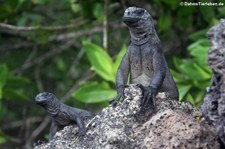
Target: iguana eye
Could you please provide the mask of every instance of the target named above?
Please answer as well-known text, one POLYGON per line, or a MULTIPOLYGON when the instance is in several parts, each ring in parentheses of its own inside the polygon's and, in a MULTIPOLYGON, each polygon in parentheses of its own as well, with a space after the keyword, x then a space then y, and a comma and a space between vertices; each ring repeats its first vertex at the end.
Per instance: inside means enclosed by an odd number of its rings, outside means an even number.
POLYGON ((142 16, 144 14, 144 10, 142 9, 137 9, 139 10, 135 10, 135 13, 139 15, 140 16, 142 16))

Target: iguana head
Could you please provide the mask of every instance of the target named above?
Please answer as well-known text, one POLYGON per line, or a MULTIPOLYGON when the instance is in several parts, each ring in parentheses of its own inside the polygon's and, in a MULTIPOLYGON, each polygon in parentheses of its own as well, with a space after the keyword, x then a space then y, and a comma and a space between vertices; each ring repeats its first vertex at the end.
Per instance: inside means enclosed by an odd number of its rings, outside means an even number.
POLYGON ((57 113, 58 109, 59 111, 59 106, 60 102, 56 97, 54 94, 47 92, 41 92, 43 93, 39 93, 35 98, 36 105, 37 104, 41 106, 48 112, 51 114, 53 114, 57 113))
POLYGON ((148 34, 155 33, 154 24, 151 16, 145 9, 141 8, 134 7, 130 7, 125 10, 123 18, 123 21, 129 28, 131 35, 132 38, 142 38, 148 34))

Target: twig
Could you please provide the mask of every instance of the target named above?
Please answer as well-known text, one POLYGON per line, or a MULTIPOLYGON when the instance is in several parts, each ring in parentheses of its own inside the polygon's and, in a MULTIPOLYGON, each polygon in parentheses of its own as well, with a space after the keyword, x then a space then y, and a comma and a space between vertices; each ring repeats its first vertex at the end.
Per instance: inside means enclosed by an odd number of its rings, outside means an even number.
POLYGON ((79 62, 80 60, 83 56, 85 52, 85 51, 82 47, 81 49, 77 55, 77 56, 73 61, 70 66, 69 70, 66 76, 67 77, 72 73, 73 73, 74 68, 77 68, 75 67, 81 63, 79 62))
POLYGON ((55 26, 16 26, 8 24, 2 23, 0 23, 0 28, 11 30, 18 31, 27 31, 42 30, 47 30, 51 31, 58 30, 63 30, 73 28, 79 25, 83 24, 87 22, 86 20, 81 20, 81 21, 74 23, 69 24, 65 25, 55 26))
POLYGON ((73 85, 67 93, 63 96, 61 100, 64 101, 69 98, 76 89, 87 80, 93 77, 94 75, 95 77, 95 73, 94 73, 90 71, 89 71, 83 76, 85 77, 83 77, 73 85))
POLYGON ((90 30, 86 30, 74 32, 71 33, 58 35, 51 38, 50 37, 50 41, 65 41, 72 38, 76 38, 81 36, 84 35, 91 35, 95 33, 99 33, 102 32, 102 27, 96 27, 90 30))
MULTIPOLYGON (((50 40, 51 41, 66 41, 72 38, 77 38, 84 35, 91 35, 96 33, 100 33, 103 32, 103 28, 98 26, 99 27, 94 27, 94 28, 90 30, 86 30, 74 32, 73 33, 63 34, 51 37, 50 40)), ((110 27, 111 29, 115 29, 124 28, 125 26, 125 25, 121 23, 122 24, 111 24, 110 27)))
POLYGON ((35 69, 35 74, 34 72, 35 79, 37 86, 39 92, 42 92, 44 89, 43 84, 40 77, 40 68, 41 66, 40 65, 42 64, 38 65, 35 69))
MULTIPOLYGON (((15 128, 19 127, 23 125, 24 125, 24 120, 20 120, 20 121, 13 122, 5 124, 1 126, 1 129, 4 130, 15 128)), ((43 119, 40 117, 33 117, 31 118, 27 118, 25 121, 26 124, 31 123, 36 123, 41 121, 43 119)))
POLYGON ((23 49, 32 47, 34 44, 30 42, 24 41, 23 42, 14 44, 10 44, 8 43, 1 45, 0 50, 1 51, 11 50, 12 48, 12 50, 15 49, 19 49, 23 48, 23 49))
POLYGON ((37 46, 33 46, 33 50, 31 52, 28 56, 26 60, 25 59, 25 63, 27 63, 33 59, 34 59, 35 55, 36 57, 37 50, 37 46))
POLYGON ((22 72, 20 71, 24 71, 24 70, 29 68, 35 65, 43 62, 53 56, 57 54, 59 54, 65 50, 67 50, 69 46, 70 47, 73 43, 73 41, 71 41, 69 42, 58 50, 51 50, 48 52, 38 57, 31 61, 24 63, 21 67, 16 69, 13 72, 12 70, 12 74, 17 74, 22 72))
POLYGON ((125 0, 121 0, 121 2, 124 12, 126 8, 126 5, 125 0))
POLYGON ((85 127, 88 128, 92 122, 97 118, 95 117, 99 117, 99 115, 97 115, 89 121, 86 125, 85 127))
MULTIPOLYGON (((40 133, 41 132, 43 131, 50 122, 50 118, 47 116, 46 115, 43 121, 33 132, 30 136, 29 140, 34 140, 34 138, 36 138, 40 133)), ((29 141, 25 141, 29 143, 31 142, 29 141)))
POLYGON ((103 30, 103 48, 106 50, 108 50, 108 8, 109 0, 105 0, 104 7, 104 15, 103 30))
POLYGON ((52 50, 37 58, 29 62, 24 63, 21 67, 17 69, 12 72, 13 74, 17 74, 26 69, 31 67, 36 64, 40 63, 44 61, 57 53, 61 53, 64 49, 60 49, 59 51, 52 50))

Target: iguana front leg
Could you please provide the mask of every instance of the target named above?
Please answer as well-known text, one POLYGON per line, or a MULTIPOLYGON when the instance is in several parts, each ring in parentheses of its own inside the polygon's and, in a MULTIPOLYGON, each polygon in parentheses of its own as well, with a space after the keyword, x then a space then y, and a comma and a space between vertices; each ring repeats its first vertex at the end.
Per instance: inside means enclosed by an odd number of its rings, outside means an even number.
POLYGON ((84 136, 86 132, 86 129, 83 118, 82 119, 81 114, 80 112, 73 109, 69 107, 68 106, 67 113, 69 117, 69 119, 70 119, 75 123, 77 124, 79 128, 78 132, 78 136, 84 136))
POLYGON ((56 124, 54 120, 52 120, 52 121, 49 134, 49 140, 52 140, 57 131, 62 130, 60 129, 63 129, 56 125, 56 124))
POLYGON ((113 105, 114 106, 116 106, 120 98, 124 99, 124 90, 126 83, 127 85, 129 70, 129 51, 127 51, 123 58, 117 71, 116 81, 117 89, 117 96, 109 103, 113 105))
POLYGON ((86 132, 86 128, 83 120, 80 116, 76 116, 76 122, 79 128, 78 135, 79 136, 84 136, 86 132))

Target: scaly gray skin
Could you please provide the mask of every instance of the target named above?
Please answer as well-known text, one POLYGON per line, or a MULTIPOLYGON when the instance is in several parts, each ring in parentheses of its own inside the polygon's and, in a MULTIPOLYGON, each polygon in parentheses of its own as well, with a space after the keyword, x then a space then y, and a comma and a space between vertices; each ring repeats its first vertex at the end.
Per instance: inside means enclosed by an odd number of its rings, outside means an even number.
POLYGON ((178 90, 169 70, 163 54, 161 48, 161 44, 154 27, 153 21, 149 13, 145 9, 133 7, 128 7, 125 11, 123 18, 123 22, 128 26, 130 33, 131 38, 131 42, 126 53, 123 58, 118 69, 116 78, 117 84, 117 97, 112 101, 115 106, 120 97, 124 98, 123 92, 124 88, 124 85, 126 85, 128 80, 128 75, 130 72, 130 83, 137 84, 142 88, 143 92, 143 97, 141 106, 145 106, 150 104, 153 100, 153 105, 155 98, 158 92, 164 92, 168 98, 177 100, 179 96, 178 90))
POLYGON ((83 110, 71 107, 66 105, 59 101, 55 95, 51 93, 45 92, 38 94, 35 99, 36 103, 37 104, 41 106, 45 109, 52 119, 52 121, 49 134, 49 140, 51 140, 54 136, 56 132, 64 128, 65 126, 73 124, 77 124, 79 128, 78 136, 79 135, 85 135, 86 131, 86 128, 84 123, 84 119, 87 119, 93 117, 93 116, 90 112, 83 110))

